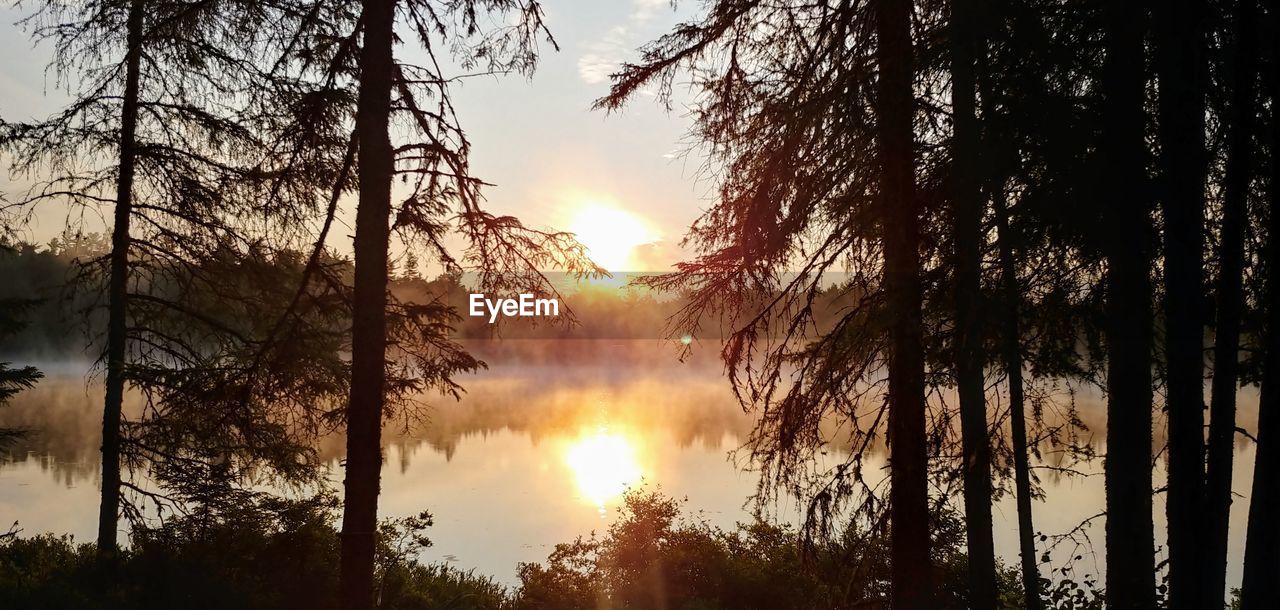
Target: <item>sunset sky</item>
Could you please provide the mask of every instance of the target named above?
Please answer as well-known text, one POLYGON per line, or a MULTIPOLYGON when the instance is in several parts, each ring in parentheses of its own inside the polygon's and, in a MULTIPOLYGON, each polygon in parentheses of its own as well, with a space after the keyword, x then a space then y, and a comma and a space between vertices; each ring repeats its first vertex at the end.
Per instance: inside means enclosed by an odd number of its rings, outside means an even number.
MULTIPOLYGON (((543 44, 543 58, 534 77, 487 77, 468 79, 455 89, 455 100, 473 146, 472 170, 476 176, 496 185, 485 192, 492 212, 518 216, 529 225, 578 231, 599 262, 612 270, 659 271, 681 256, 676 243, 703 206, 711 185, 697 179, 700 159, 678 156, 687 122, 681 107, 670 112, 641 98, 614 116, 590 109, 591 102, 608 91, 608 74, 622 61, 635 58, 635 48, 665 32, 693 7, 685 6, 674 12, 667 0, 625 0, 589 3, 549 0, 544 3, 548 25, 562 49, 558 52, 543 44)), ((9 58, 29 58, 0 64, 0 90, 3 94, 3 119, 20 120, 43 117, 68 99, 44 70, 49 58, 48 46, 36 46, 15 22, 30 9, 6 7, 0 9, 0 53, 9 58)), ((43 242, 61 231, 65 210, 45 209, 24 237, 43 242)), ((348 226, 331 245, 349 252, 348 226)), ((7 193, 21 187, 0 177, 7 193)), ((412 60, 413 49, 402 45, 401 55, 412 60)))

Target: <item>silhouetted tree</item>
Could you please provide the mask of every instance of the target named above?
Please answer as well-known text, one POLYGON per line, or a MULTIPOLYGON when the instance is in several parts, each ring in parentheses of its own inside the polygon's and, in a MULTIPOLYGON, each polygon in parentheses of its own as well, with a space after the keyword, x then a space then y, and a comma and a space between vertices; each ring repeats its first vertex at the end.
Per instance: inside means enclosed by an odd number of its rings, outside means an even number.
POLYGON ((922 265, 936 255, 922 244, 923 198, 917 195, 913 119, 917 113, 910 2, 794 6, 755 2, 717 2, 698 22, 683 24, 642 49, 639 63, 625 65, 598 108, 617 109, 645 85, 656 84, 661 100, 670 104, 674 76, 686 70, 696 74, 692 90, 700 96, 693 134, 707 144, 720 179, 717 203, 692 226, 688 239, 699 255, 670 274, 646 279, 649 286, 689 294, 690 304, 673 319, 672 327, 689 333, 718 320, 730 330, 722 354, 740 401, 760 416, 747 448, 762 471, 758 501, 789 491, 804 502, 808 540, 831 530, 831 517, 857 497, 855 517, 890 526, 892 543, 892 599, 895 607, 928 607, 930 598, 928 438, 926 424, 922 265), (808 334, 824 273, 844 269, 848 273, 835 290, 852 303, 829 328, 808 334), (829 440, 819 425, 831 416, 849 424, 853 449, 846 460, 830 469, 817 468, 812 458, 829 440), (891 458, 889 502, 863 477, 862 458, 887 426, 891 458))
POLYGON ((345 610, 372 608, 377 505, 382 460, 380 436, 385 388, 387 282, 391 185, 394 177, 395 163, 388 132, 394 69, 393 46, 396 0, 365 0, 361 19, 362 39, 359 63, 360 84, 355 120, 359 152, 359 196, 354 243, 355 273, 352 312, 352 381, 350 399, 346 413, 347 456, 341 536, 342 541, 339 574, 339 602, 345 610))
POLYGON ((452 376, 483 366, 448 336, 455 311, 448 303, 405 304, 388 298, 389 248, 394 231, 411 248, 419 248, 449 272, 465 268, 480 272, 482 289, 546 293, 550 287, 539 270, 558 266, 576 274, 600 271, 583 258, 583 250, 569 234, 528 229, 512 217, 495 217, 480 209, 480 181, 468 172, 469 143, 457 120, 449 88, 455 78, 441 68, 450 58, 466 69, 478 66, 486 73, 529 72, 536 61, 539 38, 551 40, 543 25, 539 3, 498 0, 439 2, 428 0, 365 0, 359 22, 334 22, 342 38, 360 37, 354 61, 343 68, 341 83, 357 92, 353 111, 358 192, 354 246, 354 275, 351 295, 351 387, 345 414, 347 449, 339 587, 340 607, 351 610, 373 607, 374 559, 381 463, 381 429, 385 418, 395 414, 394 406, 414 399, 421 391, 432 388, 456 397, 461 390, 452 376), (424 66, 397 59, 393 49, 398 14, 429 59, 424 66), (465 239, 461 255, 452 252, 441 240, 454 229, 465 239), (393 205, 393 183, 407 183, 407 192, 393 205), (402 127, 406 134, 393 143, 392 134, 402 127))
POLYGON ((1002 328, 1000 352, 1002 367, 1007 377, 1009 400, 1011 440, 1014 463, 1015 493, 1024 602, 1029 610, 1039 610, 1042 606, 1040 594, 1039 556, 1036 551, 1033 519, 1029 448, 1027 435, 1026 406, 1020 338, 1021 326, 1019 322, 1021 294, 1003 185, 993 195, 997 223, 1002 307, 999 311, 1002 328))
POLYGON ((1155 54, 1159 86, 1160 192, 1164 222, 1164 313, 1169 467, 1166 508, 1169 544, 1169 599, 1172 608, 1191 609, 1201 607, 1199 567, 1201 554, 1199 517, 1204 495, 1204 327, 1205 180, 1208 158, 1205 148, 1205 81, 1207 75, 1205 22, 1208 10, 1199 0, 1153 4, 1156 37, 1155 54))
MULTIPOLYGON (((313 181, 332 178, 322 166, 277 162, 264 135, 282 133, 277 124, 305 106, 290 83, 275 78, 262 66, 263 50, 273 45, 298 7, 287 3, 238 2, 213 4, 201 2, 135 0, 78 3, 46 2, 28 22, 37 39, 52 41, 57 76, 75 84, 72 104, 42 122, 4 124, 0 140, 12 154, 15 169, 36 177, 35 186, 9 206, 21 215, 46 202, 72 205, 68 218, 84 217, 73 208, 111 206, 111 250, 103 258, 86 260, 79 279, 85 290, 105 292, 107 316, 102 364, 106 372, 102 435, 102 490, 97 549, 106 556, 115 552, 121 511, 140 516, 138 508, 122 502, 121 488, 143 492, 122 477, 122 466, 164 458, 165 453, 126 437, 121 405, 126 387, 132 383, 153 396, 177 397, 172 372, 222 364, 208 337, 216 334, 242 347, 256 339, 239 333, 216 315, 217 306, 202 310, 191 300, 200 286, 216 296, 222 278, 201 273, 204 261, 227 255, 252 256, 262 253, 255 244, 275 228, 299 224, 307 218, 313 181)), ((230 420, 247 426, 257 423, 253 418, 230 420)), ((154 501, 164 496, 142 493, 154 501)))
POLYGON ((998 277, 993 287, 999 306, 991 308, 997 322, 999 362, 1007 380, 1010 442, 1024 600, 1027 609, 1043 608, 1042 587, 1032 505, 1038 491, 1031 458, 1042 458, 1039 447, 1045 441, 1077 459, 1092 459, 1089 448, 1070 439, 1080 428, 1045 424, 1036 386, 1057 377, 1095 384, 1097 364, 1088 357, 1096 352, 1096 281, 1099 263, 1082 244, 1079 228, 1070 221, 1080 193, 1081 164, 1091 130, 1086 121, 1091 119, 1074 84, 1092 59, 1091 48, 1078 38, 1079 28, 1059 24, 1087 22, 1078 5, 1073 9, 1047 1, 999 1, 989 4, 988 55, 979 69, 984 147, 984 188, 992 203, 998 277))
POLYGON ((984 240, 983 221, 982 173, 984 169, 976 99, 977 87, 976 66, 985 65, 985 41, 981 31, 987 17, 983 0, 956 0, 950 3, 950 18, 953 130, 951 141, 951 174, 954 233, 956 325, 955 365, 961 423, 965 516, 969 562, 969 603, 972 608, 994 609, 996 605, 996 574, 991 505, 991 453, 986 403, 984 326, 981 279, 984 240))
POLYGON ((1103 245, 1108 267, 1106 279, 1107 403, 1106 508, 1107 594, 1110 609, 1151 608, 1155 606, 1155 588, 1152 504, 1152 295, 1150 274, 1152 231, 1145 170, 1144 51, 1144 5, 1137 1, 1106 2, 1102 8, 1105 54, 1099 82, 1101 90, 1100 195, 1106 198, 1103 245))
POLYGON ((1280 522, 1275 518, 1280 506, 1280 409, 1280 304, 1280 153, 1280 77, 1276 70, 1280 57, 1280 3, 1273 0, 1266 3, 1266 29, 1270 42, 1271 69, 1264 81, 1270 100, 1269 138, 1270 164, 1267 215, 1267 240, 1263 265, 1266 271, 1266 287, 1263 304, 1264 322, 1262 349, 1264 358, 1258 414, 1257 439, 1245 547, 1240 603, 1241 610, 1259 610, 1280 606, 1280 589, 1275 584, 1280 572, 1280 522))
POLYGON ((884 235, 884 260, 883 283, 889 320, 888 393, 890 461, 891 603, 896 609, 928 609, 933 600, 929 549, 928 450, 926 442, 920 235, 921 211, 915 185, 914 148, 913 42, 911 28, 912 3, 905 0, 877 0, 873 3, 879 70, 876 95, 878 198, 884 235))
POLYGON ((1252 158, 1255 103, 1257 46, 1256 35, 1258 16, 1256 0, 1239 0, 1232 3, 1230 44, 1224 72, 1230 98, 1227 104, 1225 122, 1227 145, 1219 245, 1218 275, 1215 287, 1216 300, 1207 464, 1201 582, 1202 607, 1216 607, 1224 600, 1234 450, 1236 397, 1239 386, 1241 321, 1244 314, 1244 295, 1245 235, 1248 222, 1248 201, 1253 165, 1252 158))

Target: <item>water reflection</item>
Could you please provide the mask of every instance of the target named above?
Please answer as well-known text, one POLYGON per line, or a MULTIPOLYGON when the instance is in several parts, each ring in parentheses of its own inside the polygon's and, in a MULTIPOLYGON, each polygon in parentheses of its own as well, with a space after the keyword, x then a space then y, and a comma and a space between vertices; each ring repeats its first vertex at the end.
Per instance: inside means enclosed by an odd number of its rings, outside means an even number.
MULTIPOLYGON (((669 346, 612 343, 585 350, 560 341, 533 351, 482 355, 492 366, 482 374, 460 380, 468 390, 460 402, 432 397, 421 422, 409 430, 393 424, 386 428, 380 515, 390 517, 413 515, 427 509, 436 517, 425 561, 449 561, 514 585, 517 562, 543 561, 556 545, 602 529, 627 487, 659 485, 668 496, 688 499, 687 508, 723 528, 750 517, 744 508, 758 481, 725 457, 749 435, 753 421, 736 405, 716 358, 679 364, 669 346)), ((0 412, 0 424, 31 429, 33 434, 0 459, 0 528, 17 520, 26 536, 48 531, 74 534, 78 540, 92 540, 96 527, 101 390, 72 367, 46 368, 51 375, 0 412)), ((1103 507, 1102 459, 1081 466, 1046 448, 1034 470, 1047 497, 1034 505, 1037 530, 1049 535, 1070 531, 1103 507), (1081 471, 1087 476, 1066 476, 1066 467, 1081 471)), ((1063 390, 1042 405, 1047 422, 1060 418, 1053 404, 1073 404, 1088 430, 1081 441, 1105 456, 1105 400, 1097 389, 1063 390)), ((1016 514, 1012 495, 1005 493, 996 506, 995 546, 1006 561, 1017 563, 1016 514)), ((1240 498, 1232 504, 1230 583, 1238 583, 1248 500, 1240 498)), ((1241 436, 1232 489, 1247 495, 1252 477, 1253 446, 1241 436)), ((343 438, 331 436, 320 443, 320 457, 331 466, 334 485, 340 489, 343 438)), ((1257 392, 1248 388, 1241 393, 1239 425, 1255 429, 1257 392)), ((1051 552, 1055 568, 1088 550, 1065 545, 1051 552)), ((871 480, 884 474, 881 448, 876 445, 865 467, 871 480)), ((1156 494, 1157 544, 1163 545, 1163 494, 1156 494)), ((1101 575, 1105 564, 1100 557, 1077 567, 1101 575)), ((1101 519, 1084 531, 1096 543, 1102 540, 1101 519)), ((828 460, 843 460, 843 444, 837 440, 828 460)), ((1163 458, 1154 473, 1156 488, 1163 487, 1163 458)), ((1157 417, 1155 446, 1162 446, 1163 422, 1157 417)), ((136 412, 139 403, 135 395, 125 410, 136 412)), ((832 428, 828 437, 840 439, 839 429, 832 428)), ((1003 417, 1003 402, 993 407, 1003 417)))
POLYGON ((635 447, 629 437, 616 432, 610 432, 607 427, 601 427, 593 433, 581 438, 569 446, 565 454, 565 461, 573 474, 580 497, 595 505, 602 516, 606 511, 606 504, 617 501, 627 488, 640 480, 642 471, 637 460, 635 447))
MULTIPOLYGON (((435 544, 423 554, 426 561, 448 561, 513 585, 517 562, 543 561, 556 545, 601 529, 612 516, 625 489, 642 484, 674 496, 690 498, 689 506, 726 528, 745 516, 742 506, 755 487, 754 475, 739 472, 726 457, 749 432, 752 420, 737 407, 715 358, 681 364, 669 346, 610 343, 586 348, 560 340, 549 346, 520 341, 524 351, 481 354, 491 367, 477 376, 460 379, 467 391, 459 402, 430 395, 418 421, 409 429, 394 422, 385 428, 380 516, 397 517, 431 510, 436 524, 428 534, 435 544)), ((0 453, 0 523, 19 522, 25 536, 51 531, 73 534, 77 540, 92 540, 96 526, 101 386, 74 367, 64 366, 0 411, 0 424, 30 428, 32 436, 0 453)), ((336 436, 323 439, 318 449, 336 489, 340 489, 344 439, 336 436)), ((135 396, 125 410, 136 414, 140 403, 135 396)))

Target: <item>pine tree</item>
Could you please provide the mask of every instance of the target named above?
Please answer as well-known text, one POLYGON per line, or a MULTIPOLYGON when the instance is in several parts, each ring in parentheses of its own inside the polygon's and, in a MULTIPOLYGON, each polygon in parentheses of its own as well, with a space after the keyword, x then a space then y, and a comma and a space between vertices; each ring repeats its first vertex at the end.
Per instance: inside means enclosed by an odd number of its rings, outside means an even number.
POLYGON ((1155 587, 1152 503, 1152 353, 1151 224, 1148 200, 1144 187, 1146 146, 1144 140, 1144 7, 1140 2, 1121 1, 1106 3, 1102 15, 1105 52, 1100 81, 1102 101, 1099 159, 1103 173, 1100 185, 1107 200, 1104 249, 1107 263, 1105 332, 1107 345, 1107 372, 1106 537, 1107 565, 1106 582, 1108 606, 1115 609, 1143 609, 1155 606, 1155 587))

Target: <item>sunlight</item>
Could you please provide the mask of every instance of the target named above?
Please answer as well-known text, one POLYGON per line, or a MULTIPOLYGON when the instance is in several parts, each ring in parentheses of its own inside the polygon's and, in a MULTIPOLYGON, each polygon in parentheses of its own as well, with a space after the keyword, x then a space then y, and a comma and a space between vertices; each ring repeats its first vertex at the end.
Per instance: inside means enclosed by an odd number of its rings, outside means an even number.
POLYGON ((580 496, 597 506, 602 512, 606 503, 619 498, 628 486, 638 481, 642 473, 636 458, 636 452, 631 442, 623 435, 609 431, 602 427, 593 434, 579 439, 568 448, 565 459, 575 478, 580 496))
POLYGON ((589 256, 597 264, 611 271, 625 270, 632 261, 632 254, 636 247, 654 241, 655 237, 643 220, 628 212, 592 202, 584 204, 568 227, 588 249, 589 256))

